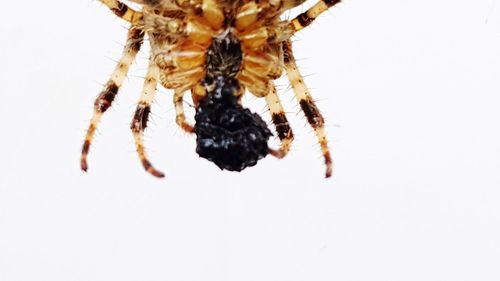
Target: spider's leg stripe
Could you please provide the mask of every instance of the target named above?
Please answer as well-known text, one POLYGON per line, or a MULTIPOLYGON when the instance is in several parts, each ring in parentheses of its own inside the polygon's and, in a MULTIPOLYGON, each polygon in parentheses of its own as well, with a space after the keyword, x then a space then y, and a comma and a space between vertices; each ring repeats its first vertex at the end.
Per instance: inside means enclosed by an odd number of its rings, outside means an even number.
POLYGON ((274 150, 270 150, 270 153, 274 156, 278 158, 283 158, 289 151, 294 138, 294 136, 291 128, 286 117, 283 107, 277 94, 276 89, 274 85, 272 85, 272 90, 265 97, 267 105, 270 111, 272 116, 272 120, 276 128, 276 131, 281 143, 280 149, 276 151, 274 150))
POLYGON ((107 6, 115 15, 129 22, 134 24, 138 22, 143 18, 142 13, 134 10, 129 7, 125 4, 119 1, 115 0, 100 0, 100 3, 101 2, 107 6))
POLYGON ((291 25, 293 26, 295 32, 299 31, 308 26, 321 14, 327 10, 340 2, 340 0, 321 0, 305 12, 300 14, 291 21, 291 25))
POLYGON ((147 124, 151 110, 151 105, 155 97, 157 83, 159 76, 159 71, 158 67, 154 62, 151 58, 140 99, 137 106, 131 125, 131 129, 133 134, 137 152, 141 162, 145 170, 154 176, 160 178, 164 177, 164 173, 156 170, 148 159, 145 149, 143 138, 144 132, 147 126, 147 124))
POLYGON ((300 106, 306 117, 309 123, 314 130, 320 144, 325 162, 326 166, 326 177, 330 177, 332 175, 333 165, 324 126, 325 126, 324 118, 315 104, 305 84, 294 59, 291 47, 291 41, 289 40, 283 43, 284 59, 286 72, 300 106))
POLYGON ((174 102, 176 113, 176 122, 178 126, 182 128, 185 132, 189 133, 193 133, 194 131, 194 127, 186 121, 186 119, 184 111, 184 106, 183 101, 184 91, 180 91, 176 90, 174 96, 174 102))
POLYGON ((103 114, 107 111, 112 104, 128 72, 128 70, 139 50, 144 38, 144 33, 142 30, 135 27, 130 27, 128 34, 128 38, 121 58, 115 68, 109 80, 106 84, 103 90, 96 99, 94 103, 94 111, 85 139, 82 149, 81 158, 81 169, 85 171, 88 169, 87 160, 87 156, 89 152, 92 140, 95 134, 95 132, 103 114))
POLYGON ((285 114, 284 112, 278 112, 280 113, 273 112, 272 115, 272 120, 273 122, 276 126, 276 130, 279 138, 282 139, 293 139, 293 133, 290 127, 285 114))
POLYGON ((140 102, 137 106, 134 115, 133 120, 131 124, 131 130, 138 133, 143 131, 147 128, 147 124, 149 119, 150 111, 151 113, 151 108, 149 104, 142 102, 140 102))
POLYGON ((119 88, 115 81, 111 80, 106 84, 106 85, 104 90, 101 93, 97 100, 96 100, 94 105, 97 110, 98 111, 103 113, 110 107, 116 96, 118 92, 119 88))
POLYGON ((310 97, 305 98, 307 99, 301 99, 300 102, 300 106, 304 113, 308 121, 313 127, 315 129, 324 126, 324 119, 321 115, 319 110, 310 97))

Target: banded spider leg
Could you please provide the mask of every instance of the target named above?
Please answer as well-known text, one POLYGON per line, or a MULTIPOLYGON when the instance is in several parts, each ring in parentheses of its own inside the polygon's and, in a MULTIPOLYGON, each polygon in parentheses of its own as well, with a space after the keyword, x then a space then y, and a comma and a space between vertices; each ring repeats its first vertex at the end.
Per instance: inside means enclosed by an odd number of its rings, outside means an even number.
POLYGON ((280 149, 276 150, 271 149, 270 152, 272 155, 278 158, 282 158, 286 156, 289 151, 294 138, 293 132, 288 122, 285 112, 278 95, 274 84, 271 85, 271 90, 265 97, 266 102, 271 114, 273 123, 274 123, 278 137, 280 140, 280 149))
POLYGON ((124 48, 122 56, 118 62, 110 78, 102 91, 96 99, 94 103, 94 112, 87 131, 81 153, 80 164, 82 170, 87 171, 88 167, 87 158, 93 138, 95 134, 98 125, 103 115, 111 106, 120 88, 121 87, 130 67, 139 51, 144 39, 144 34, 143 30, 135 26, 131 26, 128 32, 127 41, 124 48))
POLYGON ((151 105, 153 102, 157 87, 160 71, 153 59, 150 59, 150 63, 148 69, 145 79, 141 95, 131 124, 131 128, 136 146, 136 150, 143 166, 146 171, 155 177, 162 178, 166 175, 154 168, 147 156, 145 149, 143 138, 145 129, 146 129, 151 109, 151 105))
POLYGON ((331 177, 333 170, 333 165, 331 156, 325 131, 325 122, 323 117, 315 103, 299 71, 293 55, 291 41, 287 40, 283 44, 285 70, 286 70, 288 78, 292 86, 296 98, 309 123, 314 130, 321 148, 326 166, 326 170, 325 177, 331 177))

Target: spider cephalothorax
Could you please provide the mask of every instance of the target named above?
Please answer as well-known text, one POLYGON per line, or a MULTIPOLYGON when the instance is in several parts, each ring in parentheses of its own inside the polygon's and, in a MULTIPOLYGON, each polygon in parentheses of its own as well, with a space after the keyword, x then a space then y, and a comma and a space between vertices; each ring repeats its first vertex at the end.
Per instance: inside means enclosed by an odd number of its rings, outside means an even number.
POLYGON ((155 176, 163 177, 163 173, 153 168, 145 153, 143 136, 158 82, 167 89, 174 89, 174 102, 177 115, 176 122, 185 132, 197 134, 197 153, 224 169, 238 171, 255 164, 269 153, 281 159, 288 153, 293 135, 274 85, 273 81, 281 76, 284 69, 289 78, 300 106, 317 135, 325 160, 327 178, 332 174, 332 163, 324 130, 324 120, 307 89, 297 68, 292 51, 290 38, 297 32, 313 22, 320 14, 339 2, 339 0, 321 0, 305 12, 290 21, 280 19, 282 13, 301 4, 307 0, 132 0, 142 6, 141 11, 136 11, 117 0, 100 0, 118 16, 131 23, 124 53, 111 78, 95 102, 94 113, 82 150, 81 165, 83 170, 87 170, 87 156, 93 136, 102 115, 111 105, 146 34, 151 44, 150 62, 143 89, 131 126, 139 156, 145 169, 155 176), (242 106, 241 99, 246 90, 258 97, 265 97, 281 146, 278 150, 269 149, 267 143, 272 134, 261 117, 242 106), (196 111, 195 126, 188 123, 184 114, 183 97, 186 92, 191 92, 196 111))

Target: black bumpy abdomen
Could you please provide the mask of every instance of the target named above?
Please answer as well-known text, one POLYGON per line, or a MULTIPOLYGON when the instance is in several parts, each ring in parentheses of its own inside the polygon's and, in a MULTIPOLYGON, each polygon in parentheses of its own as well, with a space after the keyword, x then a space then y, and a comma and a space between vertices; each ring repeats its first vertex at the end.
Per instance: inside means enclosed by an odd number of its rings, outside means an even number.
POLYGON ((197 136, 197 146, 196 150, 199 155, 215 163, 219 168, 234 171, 241 171, 247 167, 254 166, 257 162, 268 154, 268 141, 272 134, 265 123, 260 116, 244 108, 238 103, 234 93, 239 86, 237 80, 230 78, 217 77, 215 78, 209 78, 207 83, 213 83, 214 89, 198 106, 195 118, 196 122, 195 127, 195 132, 197 136))

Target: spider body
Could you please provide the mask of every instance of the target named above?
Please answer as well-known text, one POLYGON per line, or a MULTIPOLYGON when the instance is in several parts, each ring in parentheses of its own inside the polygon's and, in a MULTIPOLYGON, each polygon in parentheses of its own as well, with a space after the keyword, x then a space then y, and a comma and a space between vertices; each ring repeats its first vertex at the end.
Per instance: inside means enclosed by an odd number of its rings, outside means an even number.
POLYGON ((325 159, 327 178, 332 174, 332 164, 324 127, 324 120, 305 85, 293 58, 290 38, 297 32, 313 22, 317 16, 339 2, 339 0, 320 0, 308 10, 290 21, 280 19, 282 13, 301 4, 306 0, 139 0, 131 1, 142 5, 142 10, 137 12, 118 0, 100 0, 118 16, 131 23, 124 52, 111 78, 95 101, 94 112, 82 149, 81 168, 87 170, 87 156, 93 136, 103 113, 110 107, 146 35, 149 39, 151 46, 149 66, 143 89, 131 126, 138 153, 144 168, 154 176, 163 177, 163 173, 155 169, 146 155, 143 143, 143 134, 147 124, 157 84, 174 91, 173 99, 176 111, 176 122, 185 132, 197 134, 197 154, 213 162, 222 169, 240 171, 255 164, 269 153, 279 158, 284 157, 289 151, 293 135, 274 85, 273 81, 286 72, 301 108, 317 136, 325 159), (282 145, 278 150, 269 149, 267 142, 272 134, 261 117, 242 106, 241 98, 247 90, 257 97, 265 98, 282 145), (196 109, 195 125, 188 124, 184 114, 183 99, 186 92, 190 92, 196 109))

